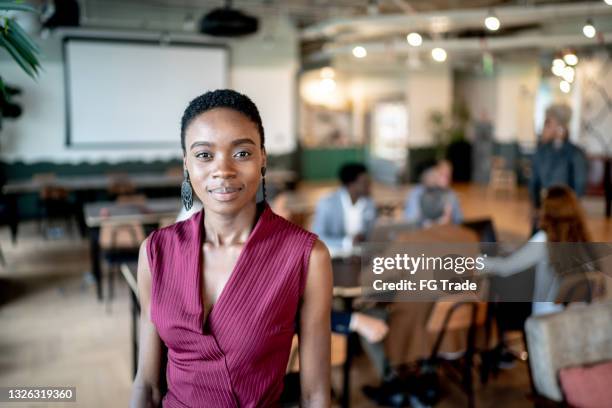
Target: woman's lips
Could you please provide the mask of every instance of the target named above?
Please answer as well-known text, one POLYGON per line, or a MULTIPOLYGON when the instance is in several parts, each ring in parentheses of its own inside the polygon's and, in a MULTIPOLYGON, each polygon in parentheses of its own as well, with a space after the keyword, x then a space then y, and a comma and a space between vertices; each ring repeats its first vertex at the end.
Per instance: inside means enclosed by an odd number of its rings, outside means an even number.
POLYGON ((239 187, 233 187, 225 186, 223 187, 219 187, 212 189, 208 190, 211 195, 218 201, 227 202, 235 199, 243 189, 239 187))

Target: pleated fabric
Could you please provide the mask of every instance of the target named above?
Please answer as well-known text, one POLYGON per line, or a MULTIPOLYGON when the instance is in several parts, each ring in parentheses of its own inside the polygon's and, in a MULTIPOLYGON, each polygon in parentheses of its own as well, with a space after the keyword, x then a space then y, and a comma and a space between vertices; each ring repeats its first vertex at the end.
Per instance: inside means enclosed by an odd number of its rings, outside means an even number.
POLYGON ((163 407, 268 407, 277 405, 281 392, 299 305, 304 289, 310 253, 317 237, 273 213, 265 203, 264 209, 242 250, 227 283, 206 319, 200 296, 202 259, 200 255, 203 241, 203 211, 196 213, 189 219, 153 232, 147 241, 148 259, 152 278, 151 319, 168 350, 168 362, 166 372, 168 391, 163 400, 163 407))

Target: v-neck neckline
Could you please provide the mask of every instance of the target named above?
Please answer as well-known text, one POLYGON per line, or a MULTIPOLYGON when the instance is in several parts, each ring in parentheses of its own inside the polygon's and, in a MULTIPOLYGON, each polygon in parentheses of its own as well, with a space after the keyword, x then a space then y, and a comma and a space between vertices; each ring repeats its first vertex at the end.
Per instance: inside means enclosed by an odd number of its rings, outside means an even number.
POLYGON ((240 252, 228 279, 216 300, 209 308, 210 310, 205 318, 206 309, 204 299, 205 295, 202 292, 204 280, 203 262, 203 251, 202 244, 205 233, 204 222, 205 213, 203 208, 200 212, 200 218, 198 222, 198 230, 197 249, 198 253, 196 265, 197 270, 196 281, 197 296, 200 332, 205 334, 205 327, 207 326, 214 311, 218 309, 221 302, 227 296, 226 294, 234 284, 240 268, 248 246, 257 232, 267 211, 269 211, 269 207, 266 202, 261 203, 257 203, 256 214, 257 219, 253 228, 251 231, 240 252))

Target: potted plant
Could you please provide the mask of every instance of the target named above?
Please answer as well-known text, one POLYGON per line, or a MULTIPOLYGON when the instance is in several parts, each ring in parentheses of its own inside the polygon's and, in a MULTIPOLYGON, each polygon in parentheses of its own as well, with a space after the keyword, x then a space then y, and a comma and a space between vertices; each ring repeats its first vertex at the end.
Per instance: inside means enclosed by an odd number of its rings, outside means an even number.
MULTIPOLYGON (((40 49, 23 29, 19 24, 11 13, 16 11, 38 13, 37 9, 18 0, 16 1, 0 1, 0 47, 4 48, 12 58, 21 68, 27 75, 34 79, 37 77, 40 67, 40 63, 39 59, 40 49)), ((7 108, 15 107, 11 103, 11 96, 19 92, 6 86, 2 77, 0 75, 0 129, 2 124, 2 119, 8 113, 13 116, 18 116, 19 112, 15 115, 15 109, 9 112, 7 108)))

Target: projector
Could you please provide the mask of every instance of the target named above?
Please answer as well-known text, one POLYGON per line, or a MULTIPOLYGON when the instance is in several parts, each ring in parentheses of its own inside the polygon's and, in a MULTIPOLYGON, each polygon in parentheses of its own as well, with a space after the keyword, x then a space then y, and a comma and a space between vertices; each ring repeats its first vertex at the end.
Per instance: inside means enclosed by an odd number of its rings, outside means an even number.
POLYGON ((258 28, 258 19, 247 15, 238 10, 233 9, 229 7, 215 9, 203 16, 200 22, 200 32, 211 36, 232 37, 244 36, 255 33, 258 28))

